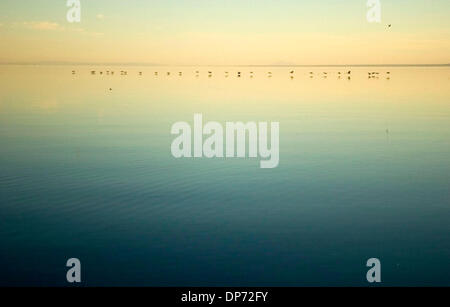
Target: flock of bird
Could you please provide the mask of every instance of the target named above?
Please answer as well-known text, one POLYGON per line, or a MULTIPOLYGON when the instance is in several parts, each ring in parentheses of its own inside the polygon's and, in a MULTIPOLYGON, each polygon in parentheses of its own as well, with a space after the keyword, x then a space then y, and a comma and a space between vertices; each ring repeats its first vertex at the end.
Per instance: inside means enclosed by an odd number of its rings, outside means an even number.
MULTIPOLYGON (((379 77, 380 73, 378 72, 368 72, 368 78, 371 79, 379 79, 379 77)), ((387 75, 386 79, 390 80, 390 72, 388 72, 390 71, 386 72, 386 77, 387 75)))
MULTIPOLYGON (((314 78, 314 76, 322 76, 322 78, 328 78, 329 72, 316 73, 316 75, 313 71, 309 71, 309 78, 314 78)), ((338 79, 340 79, 344 76, 350 80, 351 78, 352 71, 351 70, 344 72, 337 72, 338 79)), ((368 72, 368 79, 379 79, 380 75, 380 72, 368 72)), ((108 70, 104 72, 99 70, 98 74, 103 75, 103 74, 108 75, 114 75, 115 72, 108 70)), ((295 74, 295 70, 289 70, 289 78, 294 79, 295 74)), ((236 72, 236 77, 239 78, 243 75, 241 71, 236 72)), ((248 76, 252 79, 255 75, 253 71, 250 71, 248 76)), ((385 73, 387 81, 390 79, 390 73, 389 71, 385 73)), ((267 72, 267 77, 271 78, 274 74, 270 71, 267 72)), ((207 76, 212 77, 214 72, 211 71, 207 71, 207 76)), ((195 76, 198 77, 200 76, 200 70, 195 70, 195 76)), ((227 79, 231 74, 225 70, 224 75, 227 79)), ((128 75, 128 71, 124 71, 120 71, 120 75, 128 75)), ((90 75, 96 75, 98 71, 92 70, 90 75)), ((160 72, 155 71, 153 76, 158 76, 160 72)), ((139 77, 143 75, 143 71, 139 71, 138 73, 139 77)), ((166 73, 167 77, 171 75, 171 71, 167 71, 166 73)), ((182 76, 183 72, 179 71, 177 76, 182 76)), ((76 71, 72 69, 72 74, 75 75, 76 71)))

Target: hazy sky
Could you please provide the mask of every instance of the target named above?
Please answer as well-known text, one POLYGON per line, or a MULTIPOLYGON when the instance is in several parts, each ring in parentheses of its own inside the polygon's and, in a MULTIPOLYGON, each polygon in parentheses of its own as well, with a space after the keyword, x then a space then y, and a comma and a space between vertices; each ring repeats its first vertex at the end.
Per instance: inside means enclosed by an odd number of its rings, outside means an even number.
POLYGON ((0 62, 70 61, 75 62, 139 62, 176 65, 241 64, 369 64, 408 63, 450 63, 450 0, 381 0, 382 10, 381 23, 368 23, 366 19, 366 0, 134 0, 81 0, 81 23, 70 23, 66 19, 66 0, 0 0, 0 62))

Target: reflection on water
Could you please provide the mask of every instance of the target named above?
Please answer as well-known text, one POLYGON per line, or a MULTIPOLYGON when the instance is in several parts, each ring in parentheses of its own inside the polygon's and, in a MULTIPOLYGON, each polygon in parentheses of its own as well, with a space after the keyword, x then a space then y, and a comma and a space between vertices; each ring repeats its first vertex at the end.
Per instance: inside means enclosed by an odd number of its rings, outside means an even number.
POLYGON ((376 257, 381 260, 383 285, 450 285, 450 207, 448 189, 450 181, 450 70, 446 68, 358 68, 350 70, 341 68, 223 67, 64 67, 0 66, 0 284, 41 285, 65 285, 66 259, 80 257, 85 285, 366 285, 366 259, 376 257), (202 113, 205 121, 280 121, 280 165, 274 169, 260 169, 256 159, 174 159, 170 152, 170 126, 177 121, 192 121, 193 113, 202 113))

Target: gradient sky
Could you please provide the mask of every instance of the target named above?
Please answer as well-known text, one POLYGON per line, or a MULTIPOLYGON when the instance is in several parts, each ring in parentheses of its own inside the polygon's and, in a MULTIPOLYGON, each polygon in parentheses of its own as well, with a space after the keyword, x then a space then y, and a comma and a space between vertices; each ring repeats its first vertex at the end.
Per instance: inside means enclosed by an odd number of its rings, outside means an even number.
POLYGON ((399 64, 450 63, 450 0, 382 0, 382 23, 368 23, 366 19, 366 0, 119 0, 81 0, 81 22, 71 24, 66 21, 66 0, 42 0, 36 1, 14 0, 1 0, 0 5, 0 62, 29 62, 52 61, 85 62, 133 62, 178 65, 289 64, 399 64))

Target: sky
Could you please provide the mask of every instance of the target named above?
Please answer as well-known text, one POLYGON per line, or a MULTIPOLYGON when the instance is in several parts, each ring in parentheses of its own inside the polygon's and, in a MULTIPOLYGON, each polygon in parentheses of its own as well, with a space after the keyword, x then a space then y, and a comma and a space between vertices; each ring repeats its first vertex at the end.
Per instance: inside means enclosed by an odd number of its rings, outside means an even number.
POLYGON ((0 0, 0 63, 76 62, 83 63, 140 63, 170 65, 276 65, 415 64, 437 64, 450 63, 450 0, 381 0, 381 23, 369 23, 366 18, 367 11, 366 0, 125 0, 81 0, 81 23, 69 23, 66 18, 67 11, 66 0, 0 0))

